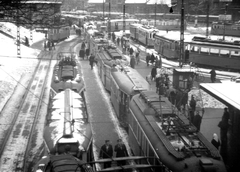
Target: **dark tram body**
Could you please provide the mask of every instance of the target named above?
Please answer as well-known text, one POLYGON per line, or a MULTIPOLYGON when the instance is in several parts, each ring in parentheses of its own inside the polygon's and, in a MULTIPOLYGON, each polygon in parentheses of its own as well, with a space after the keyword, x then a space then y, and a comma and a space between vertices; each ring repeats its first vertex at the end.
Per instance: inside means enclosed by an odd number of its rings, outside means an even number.
POLYGON ((53 26, 53 27, 48 29, 47 35, 47 39, 53 42, 58 42, 63 40, 69 37, 70 35, 70 26, 68 25, 63 25, 61 26, 53 26))
POLYGON ((128 116, 129 130, 128 128, 129 136, 129 141, 133 152, 135 156, 144 156, 155 157, 148 162, 153 165, 162 165, 162 171, 191 172, 208 172, 212 171, 219 172, 225 172, 226 169, 218 150, 199 132, 195 128, 184 115, 180 115, 176 108, 169 102, 168 98, 163 96, 159 97, 159 95, 152 91, 143 91, 139 94, 133 96, 129 106, 130 112, 128 116))
POLYGON ((110 78, 112 67, 115 65, 126 64, 127 62, 126 58, 115 48, 108 47, 104 47, 97 55, 98 63, 99 70, 98 70, 100 78, 106 90, 111 91, 111 76, 110 78))
POLYGON ((216 35, 222 35, 229 36, 240 37, 240 23, 229 23, 217 22, 213 22, 211 28, 211 34, 216 35))
POLYGON ((238 71, 240 71, 240 46, 239 42, 216 41, 206 39, 193 38, 193 39, 189 44, 188 50, 189 54, 189 62, 191 62, 198 65, 205 66, 211 66, 217 68, 221 68, 229 70, 238 71))
POLYGON ((155 33, 159 32, 158 31, 158 30, 153 28, 153 27, 148 26, 139 24, 131 24, 130 27, 130 35, 133 40, 137 41, 141 44, 147 47, 153 47, 154 45, 154 37, 155 33))
POLYGON ((130 67, 126 66, 119 67, 121 68, 116 67, 111 70, 111 76, 110 74, 111 80, 111 91, 110 89, 111 94, 111 98, 110 98, 114 108, 117 116, 120 120, 121 121, 123 126, 126 127, 126 124, 127 116, 129 112, 129 103, 132 97, 133 96, 139 93, 144 90, 149 90, 150 88, 149 84, 146 80, 146 79, 141 76, 136 70, 130 67))
POLYGON ((67 52, 60 52, 58 55, 58 61, 56 65, 54 67, 53 75, 52 79, 51 88, 56 92, 62 91, 68 88, 73 90, 78 93, 81 93, 85 88, 80 68, 80 66, 76 58, 77 58, 77 55, 75 53, 67 52))

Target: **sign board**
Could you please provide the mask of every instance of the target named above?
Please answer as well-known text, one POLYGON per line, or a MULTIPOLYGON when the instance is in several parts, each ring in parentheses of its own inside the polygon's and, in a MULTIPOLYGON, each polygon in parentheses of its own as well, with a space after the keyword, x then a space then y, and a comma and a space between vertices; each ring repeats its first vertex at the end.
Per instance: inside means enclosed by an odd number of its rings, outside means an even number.
POLYGON ((232 15, 219 15, 219 21, 227 21, 232 20, 232 15))

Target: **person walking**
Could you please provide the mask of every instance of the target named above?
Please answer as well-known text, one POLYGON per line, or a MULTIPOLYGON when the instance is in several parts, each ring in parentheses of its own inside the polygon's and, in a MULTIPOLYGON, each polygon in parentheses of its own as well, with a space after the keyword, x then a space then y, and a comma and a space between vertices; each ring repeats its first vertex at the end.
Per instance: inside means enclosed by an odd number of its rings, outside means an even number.
POLYGON ((129 50, 130 55, 133 55, 134 50, 132 49, 134 48, 130 47, 129 50))
POLYGON ((151 77, 152 81, 154 81, 156 77, 157 74, 157 70, 156 66, 153 66, 152 70, 151 71, 151 77))
POLYGON ((209 73, 210 73, 211 82, 214 83, 215 83, 216 77, 216 72, 213 68, 209 73))
POLYGON ((220 146, 220 141, 217 134, 215 133, 214 132, 213 137, 211 141, 212 145, 213 144, 218 150, 220 146))
POLYGON ((199 111, 197 111, 196 114, 193 119, 193 124, 197 129, 198 133, 200 130, 201 123, 202 119, 202 115, 201 117, 199 111))
MULTIPOLYGON (((117 140, 117 144, 114 149, 114 150, 116 153, 116 157, 127 157, 128 155, 128 153, 126 147, 123 143, 121 139, 119 139, 117 140)), ((126 161, 117 161, 118 166, 121 166, 126 164, 126 161)))
POLYGON ((90 54, 90 52, 89 45, 86 49, 85 53, 86 55, 87 60, 90 54))
MULTIPOLYGON (((110 145, 110 140, 105 140, 105 144, 101 147, 100 152, 100 158, 106 159, 107 158, 112 158, 113 156, 113 148, 111 144, 110 145)), ((104 162, 104 168, 107 168, 111 167, 111 162, 104 162)))
POLYGON ((194 115, 196 108, 196 100, 195 100, 193 95, 191 95, 191 99, 189 103, 190 110, 189 111, 189 115, 191 123, 193 123, 194 115))
POLYGON ((136 59, 134 55, 130 55, 130 65, 134 70, 136 63, 136 59))
POLYGON ((118 36, 117 40, 117 44, 119 47, 120 43, 120 38, 118 36))
POLYGON ((151 57, 149 53, 147 53, 146 59, 146 63, 148 67, 149 66, 149 62, 151 57))
POLYGON ((95 57, 92 53, 89 58, 89 61, 91 68, 92 71, 93 67, 95 61, 95 57))
POLYGON ((140 60, 140 50, 138 48, 135 55, 136 55, 136 60, 137 66, 139 64, 140 60))

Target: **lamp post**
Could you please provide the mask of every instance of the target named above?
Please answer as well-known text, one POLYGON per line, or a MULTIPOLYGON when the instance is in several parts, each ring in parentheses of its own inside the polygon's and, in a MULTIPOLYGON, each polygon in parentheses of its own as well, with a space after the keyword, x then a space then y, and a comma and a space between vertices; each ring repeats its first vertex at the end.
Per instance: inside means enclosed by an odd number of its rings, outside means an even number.
POLYGON ((157 8, 156 10, 157 4, 157 0, 155 0, 155 6, 154 11, 155 9, 155 15, 154 26, 156 29, 156 14, 157 8))
POLYGON ((109 1, 109 10, 108 23, 108 32, 111 33, 111 21, 110 23, 111 15, 111 5, 110 0, 109 1))

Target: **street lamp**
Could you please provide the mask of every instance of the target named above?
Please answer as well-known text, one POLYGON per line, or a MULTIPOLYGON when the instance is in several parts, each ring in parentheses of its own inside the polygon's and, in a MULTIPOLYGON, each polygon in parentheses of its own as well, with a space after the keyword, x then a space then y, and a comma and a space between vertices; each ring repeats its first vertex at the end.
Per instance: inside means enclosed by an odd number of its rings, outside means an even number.
POLYGON ((180 55, 179 66, 182 67, 182 62, 184 58, 184 16, 185 18, 184 13, 184 0, 182 0, 181 7, 181 21, 180 36, 180 55))
POLYGON ((226 3, 225 6, 225 11, 224 24, 223 37, 223 42, 225 39, 225 28, 226 30, 225 26, 226 27, 227 13, 228 3, 226 3))

